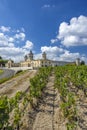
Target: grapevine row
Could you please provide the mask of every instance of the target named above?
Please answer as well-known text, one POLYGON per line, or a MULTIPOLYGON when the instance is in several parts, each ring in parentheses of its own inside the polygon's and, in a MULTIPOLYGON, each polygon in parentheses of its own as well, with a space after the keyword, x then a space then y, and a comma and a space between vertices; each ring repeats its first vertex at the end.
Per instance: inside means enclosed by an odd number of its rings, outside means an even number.
POLYGON ((46 85, 47 81, 52 69, 53 68, 49 67, 47 68, 40 68, 37 75, 34 78, 30 79, 29 93, 28 91, 27 93, 21 92, 17 92, 15 96, 16 97, 9 98, 6 96, 1 96, 0 99, 0 130, 14 130, 16 128, 18 130, 19 130, 19 129, 23 122, 22 123, 22 119, 25 112, 26 114, 26 108, 29 103, 33 108, 34 104, 34 100, 36 97, 36 99, 40 97, 43 89, 46 85), (11 120, 11 116, 12 114, 12 118, 11 120), (20 106, 21 104, 22 108, 20 106))
MULTIPOLYGON (((77 94, 79 90, 83 91, 84 92, 84 96, 87 96, 87 66, 63 66, 59 67, 56 67, 55 70, 55 86, 58 90, 60 94, 61 102, 60 107, 62 111, 64 116, 67 120, 66 127, 67 125, 67 130, 75 130, 78 124, 78 117, 77 104, 78 96, 77 94)), ((80 98, 80 95, 79 96, 80 98)))

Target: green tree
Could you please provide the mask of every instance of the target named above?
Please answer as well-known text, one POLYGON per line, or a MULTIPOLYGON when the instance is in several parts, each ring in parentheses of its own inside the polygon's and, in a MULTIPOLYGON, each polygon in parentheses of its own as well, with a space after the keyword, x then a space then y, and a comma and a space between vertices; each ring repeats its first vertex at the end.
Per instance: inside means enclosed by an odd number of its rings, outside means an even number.
POLYGON ((1 55, 0 58, 1 59, 2 59, 1 55))
POLYGON ((81 65, 85 65, 85 61, 81 61, 80 65, 81 63, 81 65))

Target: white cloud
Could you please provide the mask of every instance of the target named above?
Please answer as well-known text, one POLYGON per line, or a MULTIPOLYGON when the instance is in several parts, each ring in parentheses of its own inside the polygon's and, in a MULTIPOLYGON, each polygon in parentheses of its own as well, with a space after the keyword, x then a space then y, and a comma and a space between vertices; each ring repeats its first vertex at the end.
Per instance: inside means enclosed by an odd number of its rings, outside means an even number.
POLYGON ((1 26, 0 29, 0 31, 5 32, 9 32, 11 28, 9 27, 1 26))
POLYGON ((41 47, 41 49, 42 52, 47 52, 51 54, 52 53, 60 53, 64 52, 63 48, 60 48, 56 46, 52 47, 53 46, 46 47, 48 46, 45 46, 41 47))
POLYGON ((40 54, 35 54, 34 57, 36 59, 42 59, 42 53, 38 53, 40 54))
POLYGON ((24 49, 16 47, 4 47, 0 48, 0 54, 3 58, 10 59, 10 58, 16 62, 21 61, 19 60, 23 60, 25 52, 26 52, 24 49))
POLYGON ((81 57, 81 56, 78 52, 76 53, 72 53, 66 50, 63 54, 60 55, 59 59, 63 61, 75 61, 76 59, 81 57))
MULTIPOLYGON (((29 53, 29 50, 33 49, 34 44, 30 41, 26 39, 25 34, 25 32, 23 32, 22 28, 20 29, 18 33, 17 32, 18 28, 16 31, 13 31, 10 27, 10 32, 0 32, 0 56, 2 56, 4 58, 8 59, 10 58, 16 62, 17 62, 24 59, 24 55, 29 53), (17 45, 18 40, 21 43, 22 42, 21 46, 20 44, 17 45)), ((55 46, 42 46, 41 48, 41 52, 44 52, 44 50, 47 54, 47 58, 53 60, 71 61, 73 61, 77 58, 79 57, 83 60, 85 59, 87 62, 87 59, 85 55, 80 55, 79 52, 75 53, 72 53, 65 49, 63 49, 62 45, 61 47, 55 46)), ((74 45, 74 40, 78 45, 79 35, 77 38, 77 35, 68 35, 67 36, 65 31, 62 31, 62 35, 63 33, 65 37, 64 36, 65 40, 64 38, 65 41, 63 41, 68 45, 66 46, 74 45), (67 43, 67 41, 69 41, 68 44, 67 43)), ((35 55, 35 59, 40 58, 38 59, 42 58, 42 53, 35 55)), ((56 39, 52 39, 51 42, 53 42, 53 43, 58 40, 59 34, 58 37, 56 39)), ((84 39, 82 39, 84 43, 87 41, 86 37, 82 38, 84 39)), ((68 28, 67 30, 68 32, 68 28)), ((68 33, 67 31, 67 35, 68 33)), ((86 34, 84 35, 86 36, 86 34)), ((79 43, 80 45, 80 42, 79 43)))
POLYGON ((8 40, 10 42, 14 42, 16 40, 12 37, 9 37, 8 40))
POLYGON ((24 32, 25 32, 25 30, 22 26, 21 31, 24 32))
POLYGON ((25 33, 21 33, 23 32, 16 34, 15 34, 14 38, 20 40, 24 41, 25 39, 25 33))
POLYGON ((57 37, 56 39, 51 39, 51 42, 52 44, 58 41, 57 37))
POLYGON ((49 4, 45 4, 42 8, 50 8, 51 6, 49 4))
POLYGON ((0 47, 13 47, 15 45, 13 43, 14 39, 13 38, 8 36, 3 33, 0 33, 0 47))
POLYGON ((0 32, 0 56, 1 56, 6 59, 9 59, 10 58, 16 62, 17 62, 24 59, 24 55, 30 52, 28 51, 33 48, 33 43, 28 40, 27 41, 25 38, 25 33, 23 33, 24 29, 22 27, 20 31, 19 29, 19 33, 17 33, 18 28, 16 31, 11 29, 10 28, 10 32, 0 32), (17 45, 18 41, 20 43, 22 40, 22 44, 21 45, 17 45), (24 41, 26 40, 26 41, 26 42, 24 41), (23 44, 25 43, 25 45, 23 44))
POLYGON ((70 20, 70 23, 62 22, 60 25, 58 33, 59 31, 59 33, 56 38, 56 39, 50 41, 54 43, 55 42, 58 40, 60 40, 63 45, 67 47, 72 46, 80 46, 87 45, 87 17, 82 15, 77 18, 75 17, 70 20))
POLYGON ((23 49, 22 48, 14 47, 2 47, 1 49, 0 47, 0 52, 2 55, 4 51, 4 55, 11 56, 16 56, 22 54, 23 49))
POLYGON ((31 41, 27 40, 25 46, 22 48, 28 49, 32 49, 33 47, 33 43, 31 41))
POLYGON ((7 36, 4 35, 4 33, 0 33, 0 47, 5 46, 3 47, 8 46, 8 40, 7 36))
POLYGON ((41 7, 43 8, 55 8, 55 5, 46 4, 41 7))
MULTIPOLYGON (((85 55, 82 55, 78 52, 72 53, 69 51, 65 49, 64 49, 61 47, 53 46, 55 47, 50 46, 46 47, 48 46, 43 46, 42 48, 41 46, 41 50, 42 54, 44 52, 46 52, 47 56, 48 59, 60 61, 67 61, 72 62, 76 60, 77 58, 81 58, 79 59, 86 61, 87 64, 87 59, 85 55)), ((41 58, 41 54, 38 54, 37 56, 39 59, 39 55, 41 58)))
POLYGON ((59 56, 59 60, 62 61, 67 61, 72 62, 76 60, 78 58, 80 58, 81 61, 85 61, 86 65, 87 63, 87 59, 86 55, 82 55, 78 52, 72 53, 70 51, 66 50, 64 53, 59 56))
POLYGON ((45 52, 47 53, 47 58, 53 60, 58 60, 58 56, 64 52, 65 50, 62 48, 60 48, 56 46, 53 47, 51 46, 46 47, 48 46, 43 46, 42 48, 41 46, 41 51, 42 53, 45 52))

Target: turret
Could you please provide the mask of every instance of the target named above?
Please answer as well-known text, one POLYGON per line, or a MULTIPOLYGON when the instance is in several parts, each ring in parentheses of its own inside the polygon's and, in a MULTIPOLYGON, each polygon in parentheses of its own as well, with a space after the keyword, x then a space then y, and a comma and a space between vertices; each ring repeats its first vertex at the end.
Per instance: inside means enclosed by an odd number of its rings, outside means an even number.
POLYGON ((76 64, 77 66, 80 65, 80 59, 78 57, 76 60, 76 64))
POLYGON ((7 65, 8 69, 9 68, 13 67, 14 61, 10 59, 9 58, 7 65))
POLYGON ((45 61, 46 59, 46 54, 47 53, 43 52, 42 57, 45 61))
POLYGON ((25 60, 26 62, 28 58, 26 54, 24 58, 25 60))
POLYGON ((33 54, 31 50, 29 54, 28 53, 29 59, 29 60, 33 60, 33 54))

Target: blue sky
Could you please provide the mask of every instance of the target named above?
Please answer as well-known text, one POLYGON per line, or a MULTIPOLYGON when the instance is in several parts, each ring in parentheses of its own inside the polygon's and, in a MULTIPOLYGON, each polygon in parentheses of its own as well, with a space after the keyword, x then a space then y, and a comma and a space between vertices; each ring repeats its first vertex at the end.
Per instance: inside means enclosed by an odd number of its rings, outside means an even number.
POLYGON ((19 61, 24 60, 23 58, 26 53, 27 55, 31 49, 35 55, 35 58, 41 58, 41 54, 45 51, 47 53, 47 57, 50 59, 56 60, 73 61, 78 57, 87 62, 87 10, 87 0, 0 0, 0 54, 3 58, 7 59, 11 58, 15 61, 19 61))

